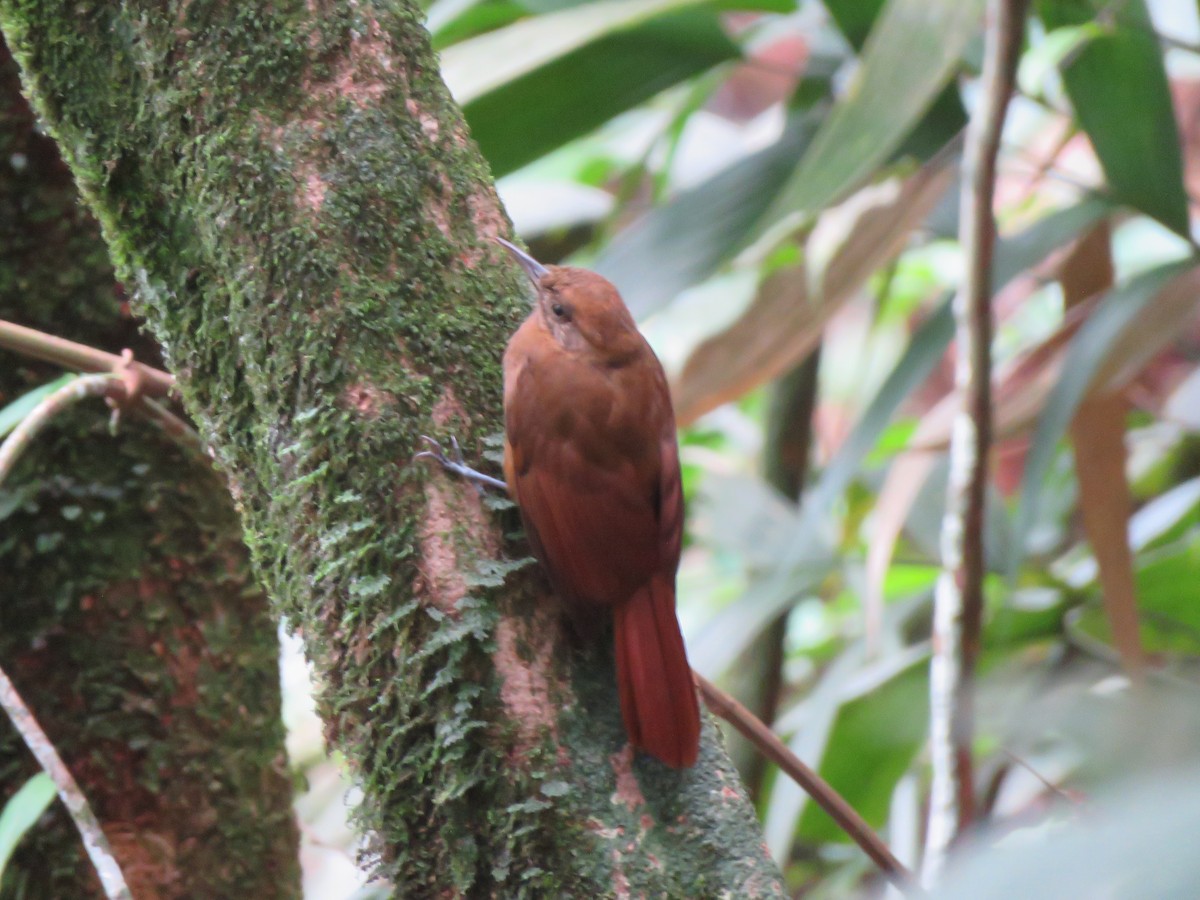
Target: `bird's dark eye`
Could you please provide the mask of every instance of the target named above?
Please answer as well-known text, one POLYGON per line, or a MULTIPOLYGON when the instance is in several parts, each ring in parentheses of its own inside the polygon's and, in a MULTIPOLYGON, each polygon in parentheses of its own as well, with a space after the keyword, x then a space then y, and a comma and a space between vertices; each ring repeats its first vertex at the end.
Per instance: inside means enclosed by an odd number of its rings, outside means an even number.
POLYGON ((551 306, 551 309, 554 315, 559 318, 564 318, 566 315, 566 309, 562 304, 556 303, 551 306))

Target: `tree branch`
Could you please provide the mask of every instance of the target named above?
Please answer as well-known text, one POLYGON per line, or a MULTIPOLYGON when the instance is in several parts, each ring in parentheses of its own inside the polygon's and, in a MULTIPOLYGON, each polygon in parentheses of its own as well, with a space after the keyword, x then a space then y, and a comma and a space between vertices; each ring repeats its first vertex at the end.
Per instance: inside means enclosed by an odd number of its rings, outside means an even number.
POLYGON ((963 405, 955 420, 950 447, 950 474, 941 536, 942 570, 935 593, 930 689, 932 781, 923 878, 927 885, 940 875, 950 845, 976 818, 972 752, 973 731, 973 677, 980 639, 984 566, 984 508, 991 429, 991 272, 995 233, 993 203, 997 156, 1023 32, 1025 0, 989 0, 981 101, 970 122, 964 159, 960 241, 966 261, 965 281, 954 302, 957 354, 954 383, 963 405))
POLYGON ((174 387, 175 381, 170 374, 127 358, 6 321, 0 321, 0 346, 33 358, 59 365, 66 369, 88 373, 119 372, 125 367, 133 368, 143 381, 142 390, 151 396, 166 397, 174 387))

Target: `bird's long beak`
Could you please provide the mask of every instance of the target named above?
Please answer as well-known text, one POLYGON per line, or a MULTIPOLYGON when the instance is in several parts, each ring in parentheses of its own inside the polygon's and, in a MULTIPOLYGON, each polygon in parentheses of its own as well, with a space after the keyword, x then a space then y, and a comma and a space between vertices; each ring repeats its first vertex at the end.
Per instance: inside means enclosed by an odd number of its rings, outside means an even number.
POLYGON ((523 268, 535 286, 539 285, 542 278, 549 274, 546 268, 523 250, 503 238, 495 237, 494 240, 505 248, 509 253, 523 268))

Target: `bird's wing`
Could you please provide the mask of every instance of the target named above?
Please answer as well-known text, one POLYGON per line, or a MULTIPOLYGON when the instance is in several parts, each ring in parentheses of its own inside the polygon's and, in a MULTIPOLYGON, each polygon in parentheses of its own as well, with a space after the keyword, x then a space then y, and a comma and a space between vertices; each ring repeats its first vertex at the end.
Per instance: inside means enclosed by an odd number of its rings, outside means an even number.
POLYGON ((629 597, 669 560, 674 575, 682 511, 673 433, 667 450, 659 425, 664 407, 669 421, 669 400, 655 396, 628 428, 606 412, 602 401, 581 399, 587 390, 558 383, 527 369, 516 378, 505 406, 509 485, 520 507, 527 533, 555 588, 568 601, 607 606, 629 597), (670 533, 664 547, 663 525, 670 533), (666 462, 674 475, 663 472, 666 462))

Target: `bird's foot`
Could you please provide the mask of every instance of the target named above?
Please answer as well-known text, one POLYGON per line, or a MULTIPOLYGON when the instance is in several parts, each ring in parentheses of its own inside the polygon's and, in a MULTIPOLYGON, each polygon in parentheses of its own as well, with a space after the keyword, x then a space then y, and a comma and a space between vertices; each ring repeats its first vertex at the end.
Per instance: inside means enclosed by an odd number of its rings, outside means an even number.
POLYGON ((447 455, 438 441, 422 434, 421 439, 431 448, 416 453, 412 459, 428 458, 436 461, 442 468, 474 483, 478 488, 487 487, 507 492, 507 486, 505 482, 475 470, 466 464, 460 447, 455 437, 450 438, 452 457, 447 455))

